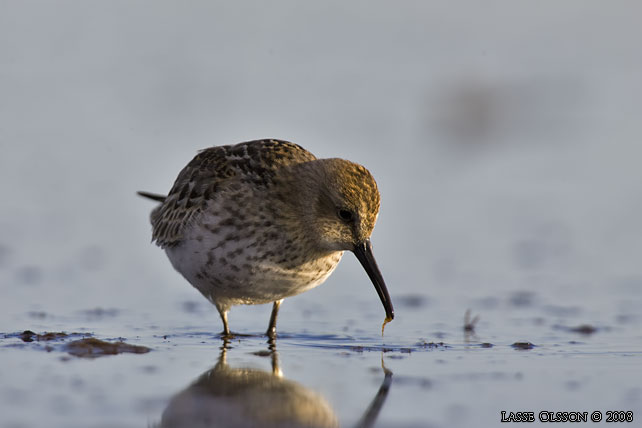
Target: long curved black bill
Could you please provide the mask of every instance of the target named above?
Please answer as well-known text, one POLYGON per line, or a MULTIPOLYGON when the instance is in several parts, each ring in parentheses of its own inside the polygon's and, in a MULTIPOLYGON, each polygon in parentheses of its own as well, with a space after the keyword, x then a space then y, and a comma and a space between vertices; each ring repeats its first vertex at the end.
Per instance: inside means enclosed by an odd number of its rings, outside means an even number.
POLYGON ((366 271, 374 286, 380 298, 385 310, 387 319, 392 320, 394 317, 394 311, 390 297, 386 286, 373 254, 370 240, 369 239, 355 247, 353 251, 360 263, 366 271))

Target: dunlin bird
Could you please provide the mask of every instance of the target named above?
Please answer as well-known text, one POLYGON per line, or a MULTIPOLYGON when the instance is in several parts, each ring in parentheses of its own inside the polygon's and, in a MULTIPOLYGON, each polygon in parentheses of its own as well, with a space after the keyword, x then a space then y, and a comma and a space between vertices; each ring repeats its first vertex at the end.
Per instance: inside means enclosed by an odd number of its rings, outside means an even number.
POLYGON ((266 335, 275 338, 278 311, 283 299, 303 292, 323 283, 336 267, 345 251, 352 251, 366 270, 385 308, 386 323, 394 317, 393 307, 384 281, 373 255, 370 237, 379 212, 380 198, 376 183, 369 171, 361 165, 339 158, 319 159, 298 145, 282 140, 266 139, 204 149, 181 171, 167 196, 142 192, 138 194, 162 202, 152 212, 153 241, 165 250, 173 266, 216 307, 222 319, 225 337, 230 335, 227 313, 232 305, 274 303, 266 335))

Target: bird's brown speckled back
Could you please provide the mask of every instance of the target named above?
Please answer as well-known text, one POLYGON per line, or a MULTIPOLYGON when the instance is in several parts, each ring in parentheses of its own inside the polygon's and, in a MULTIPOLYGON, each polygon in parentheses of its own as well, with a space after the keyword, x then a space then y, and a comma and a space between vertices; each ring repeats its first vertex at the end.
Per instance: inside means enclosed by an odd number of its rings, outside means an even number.
POLYGON ((266 186, 270 184, 276 170, 284 166, 315 160, 314 155, 296 144, 281 140, 269 139, 267 140, 256 140, 233 145, 216 146, 200 151, 179 174, 164 202, 152 211, 151 222, 153 227, 152 238, 162 248, 177 244, 182 239, 185 228, 201 214, 206 205, 227 182, 234 178, 252 182, 257 186, 266 186))

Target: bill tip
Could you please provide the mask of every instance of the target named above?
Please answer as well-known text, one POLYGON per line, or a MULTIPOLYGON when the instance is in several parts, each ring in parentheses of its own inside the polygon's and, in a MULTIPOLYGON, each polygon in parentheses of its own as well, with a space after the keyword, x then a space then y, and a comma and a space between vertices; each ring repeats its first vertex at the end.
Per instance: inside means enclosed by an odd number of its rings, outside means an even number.
POLYGON ((393 320, 394 315, 387 315, 382 325, 381 332, 382 330, 382 338, 384 334, 385 325, 393 320))

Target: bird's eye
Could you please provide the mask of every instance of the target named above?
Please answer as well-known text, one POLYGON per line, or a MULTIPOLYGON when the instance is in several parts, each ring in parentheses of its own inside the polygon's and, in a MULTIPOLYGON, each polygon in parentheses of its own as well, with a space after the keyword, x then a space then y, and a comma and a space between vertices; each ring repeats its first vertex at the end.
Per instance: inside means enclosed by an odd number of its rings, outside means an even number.
POLYGON ((338 217, 342 220, 346 222, 352 221, 353 220, 353 216, 352 212, 346 209, 341 208, 341 209, 338 210, 338 217))

